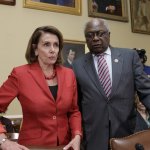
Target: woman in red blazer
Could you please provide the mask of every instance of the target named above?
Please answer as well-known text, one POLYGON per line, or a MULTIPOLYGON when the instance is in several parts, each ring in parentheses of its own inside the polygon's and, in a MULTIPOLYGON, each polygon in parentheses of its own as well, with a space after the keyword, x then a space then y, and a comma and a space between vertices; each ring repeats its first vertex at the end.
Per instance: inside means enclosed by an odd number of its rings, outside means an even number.
POLYGON ((60 31, 56 28, 52 26, 44 26, 36 29, 32 35, 29 41, 26 53, 26 57, 28 64, 14 68, 8 78, 0 88, 0 112, 5 112, 8 106, 15 97, 17 97, 22 107, 23 121, 18 140, 18 144, 5 139, 6 136, 1 132, 0 137, 1 148, 9 150, 11 149, 20 150, 28 150, 27 148, 21 145, 44 146, 50 146, 67 145, 63 148, 68 150, 71 146, 75 150, 80 150, 81 126, 81 117, 80 113, 78 109, 77 100, 77 88, 75 76, 72 70, 61 66, 61 52, 63 45, 63 37, 60 31))

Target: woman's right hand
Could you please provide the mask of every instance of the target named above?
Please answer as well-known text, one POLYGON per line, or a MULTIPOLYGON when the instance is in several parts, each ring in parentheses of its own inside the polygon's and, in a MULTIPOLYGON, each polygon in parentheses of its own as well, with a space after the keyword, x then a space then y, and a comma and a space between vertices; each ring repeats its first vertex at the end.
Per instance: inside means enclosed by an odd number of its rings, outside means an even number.
POLYGON ((2 143, 0 147, 1 147, 2 150, 30 150, 28 148, 15 142, 11 141, 7 139, 4 143, 2 143))

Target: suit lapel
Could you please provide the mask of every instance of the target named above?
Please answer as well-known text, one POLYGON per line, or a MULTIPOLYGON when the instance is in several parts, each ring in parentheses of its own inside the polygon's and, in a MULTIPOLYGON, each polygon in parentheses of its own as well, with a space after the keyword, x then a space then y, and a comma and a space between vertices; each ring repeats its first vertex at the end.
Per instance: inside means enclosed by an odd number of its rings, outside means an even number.
POLYGON ((46 95, 50 97, 50 99, 53 99, 53 97, 50 92, 47 84, 44 77, 44 74, 43 74, 41 69, 38 63, 33 63, 35 64, 31 64, 31 66, 29 70, 29 72, 37 84, 40 86, 41 90, 43 90, 43 91, 46 95))
POLYGON ((92 55, 89 53, 88 53, 86 58, 85 61, 84 67, 86 72, 87 72, 87 73, 89 77, 93 82, 101 94, 106 98, 107 98, 104 91, 102 86, 99 80, 95 67, 92 55))
POLYGON ((111 47, 111 55, 112 61, 111 59, 112 63, 112 91, 110 97, 111 98, 115 92, 116 92, 119 85, 119 83, 121 76, 122 70, 123 58, 121 56, 120 51, 121 50, 117 49, 111 47))

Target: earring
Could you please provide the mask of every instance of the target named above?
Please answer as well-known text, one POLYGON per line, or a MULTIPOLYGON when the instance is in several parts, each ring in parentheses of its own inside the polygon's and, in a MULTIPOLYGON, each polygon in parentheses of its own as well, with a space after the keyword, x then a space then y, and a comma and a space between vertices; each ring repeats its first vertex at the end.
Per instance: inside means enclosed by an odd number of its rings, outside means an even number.
POLYGON ((35 56, 38 56, 38 53, 35 49, 35 56))

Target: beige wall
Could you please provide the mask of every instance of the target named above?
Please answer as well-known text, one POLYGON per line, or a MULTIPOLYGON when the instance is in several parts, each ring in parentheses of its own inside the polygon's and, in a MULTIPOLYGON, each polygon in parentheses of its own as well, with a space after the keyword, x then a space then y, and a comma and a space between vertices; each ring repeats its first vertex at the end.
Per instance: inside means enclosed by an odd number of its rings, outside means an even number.
MULTIPOLYGON (((61 30, 63 34, 65 39, 78 40, 84 41, 84 37, 83 32, 85 22, 91 18, 88 17, 87 6, 87 0, 82 0, 82 16, 78 16, 66 14, 50 12, 51 11, 45 11, 33 9, 23 8, 23 0, 15 0, 17 1, 15 6, 0 5, 0 84, 2 84, 14 66, 17 66, 26 63, 24 56, 26 48, 27 43, 31 34, 36 27, 44 25, 53 25, 57 27, 61 30)), ((143 48, 147 50, 147 54, 149 59, 148 63, 150 65, 150 35, 138 34, 131 32, 131 27, 130 16, 129 14, 129 22, 127 23, 115 21, 108 21, 111 32, 111 44, 114 46, 120 47, 135 48, 133 47, 139 48, 143 48)), ((16 99, 8 108, 7 114, 21 114, 21 107, 16 99)), ((129 0, 128 2, 128 8, 129 8, 129 0)), ((128 10, 130 14, 130 9, 128 10)))

